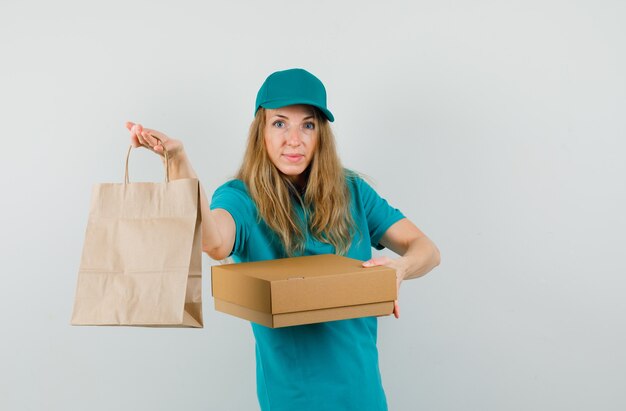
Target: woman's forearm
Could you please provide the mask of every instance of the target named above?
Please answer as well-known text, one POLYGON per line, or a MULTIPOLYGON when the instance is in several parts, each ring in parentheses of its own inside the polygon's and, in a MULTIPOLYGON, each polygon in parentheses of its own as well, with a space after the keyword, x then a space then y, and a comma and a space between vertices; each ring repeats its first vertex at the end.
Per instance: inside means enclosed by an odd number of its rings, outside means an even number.
MULTIPOLYGON (((218 249, 222 244, 222 239, 215 220, 212 215, 207 197, 202 184, 200 184, 200 206, 202 221, 202 247, 204 251, 218 249)), ((174 158, 170 160, 170 171, 169 169, 170 180, 193 178, 197 179, 197 176, 190 162, 187 157, 185 152, 181 150, 174 158)))
POLYGON ((408 248, 401 258, 401 279, 404 280, 420 277, 429 272, 434 268, 440 264, 440 252, 433 242, 428 237, 424 236, 415 239, 410 243, 408 248))

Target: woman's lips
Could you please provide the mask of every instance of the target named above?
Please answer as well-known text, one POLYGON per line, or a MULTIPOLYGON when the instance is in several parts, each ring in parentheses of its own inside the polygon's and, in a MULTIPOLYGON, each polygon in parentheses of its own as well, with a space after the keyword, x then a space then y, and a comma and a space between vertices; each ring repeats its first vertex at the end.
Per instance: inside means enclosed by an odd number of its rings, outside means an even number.
POLYGON ((283 155, 287 160, 287 161, 295 163, 296 162, 300 161, 304 156, 305 155, 297 154, 283 154, 283 155))

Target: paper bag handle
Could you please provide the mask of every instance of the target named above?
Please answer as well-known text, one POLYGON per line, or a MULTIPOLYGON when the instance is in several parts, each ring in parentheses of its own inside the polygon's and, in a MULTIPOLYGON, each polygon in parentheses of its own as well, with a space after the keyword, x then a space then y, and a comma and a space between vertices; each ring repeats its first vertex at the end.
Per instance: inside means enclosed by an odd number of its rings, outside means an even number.
MULTIPOLYGON (((157 137, 151 134, 150 135, 150 136, 156 139, 160 142, 163 149, 166 164, 165 183, 169 182, 169 158, 168 153, 162 141, 157 137)), ((125 167, 125 184, 129 184, 128 165, 131 150, 134 146, 130 145, 126 156, 125 167)))

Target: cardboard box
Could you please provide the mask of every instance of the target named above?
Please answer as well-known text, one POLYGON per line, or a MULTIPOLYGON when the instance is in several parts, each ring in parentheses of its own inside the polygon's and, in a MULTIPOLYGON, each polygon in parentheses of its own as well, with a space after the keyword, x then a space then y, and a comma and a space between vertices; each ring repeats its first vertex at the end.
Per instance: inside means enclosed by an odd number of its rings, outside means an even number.
POLYGON ((394 301, 397 297, 397 290, 395 270, 382 266, 363 268, 361 261, 340 256, 327 254, 247 263, 212 266, 212 292, 217 310, 272 328, 314 323, 361 317, 389 315, 393 312, 394 301))

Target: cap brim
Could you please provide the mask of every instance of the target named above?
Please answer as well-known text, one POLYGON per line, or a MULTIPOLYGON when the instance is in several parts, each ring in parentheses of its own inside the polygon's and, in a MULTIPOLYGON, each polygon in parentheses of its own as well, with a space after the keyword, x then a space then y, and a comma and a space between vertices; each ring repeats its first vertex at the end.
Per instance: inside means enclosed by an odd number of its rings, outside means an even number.
POLYGON ((318 105, 315 102, 297 99, 286 99, 282 100, 276 100, 264 103, 257 107, 257 112, 259 107, 271 109, 275 109, 292 105, 303 104, 313 106, 319 109, 330 122, 334 122, 334 117, 331 112, 327 109, 318 105))

